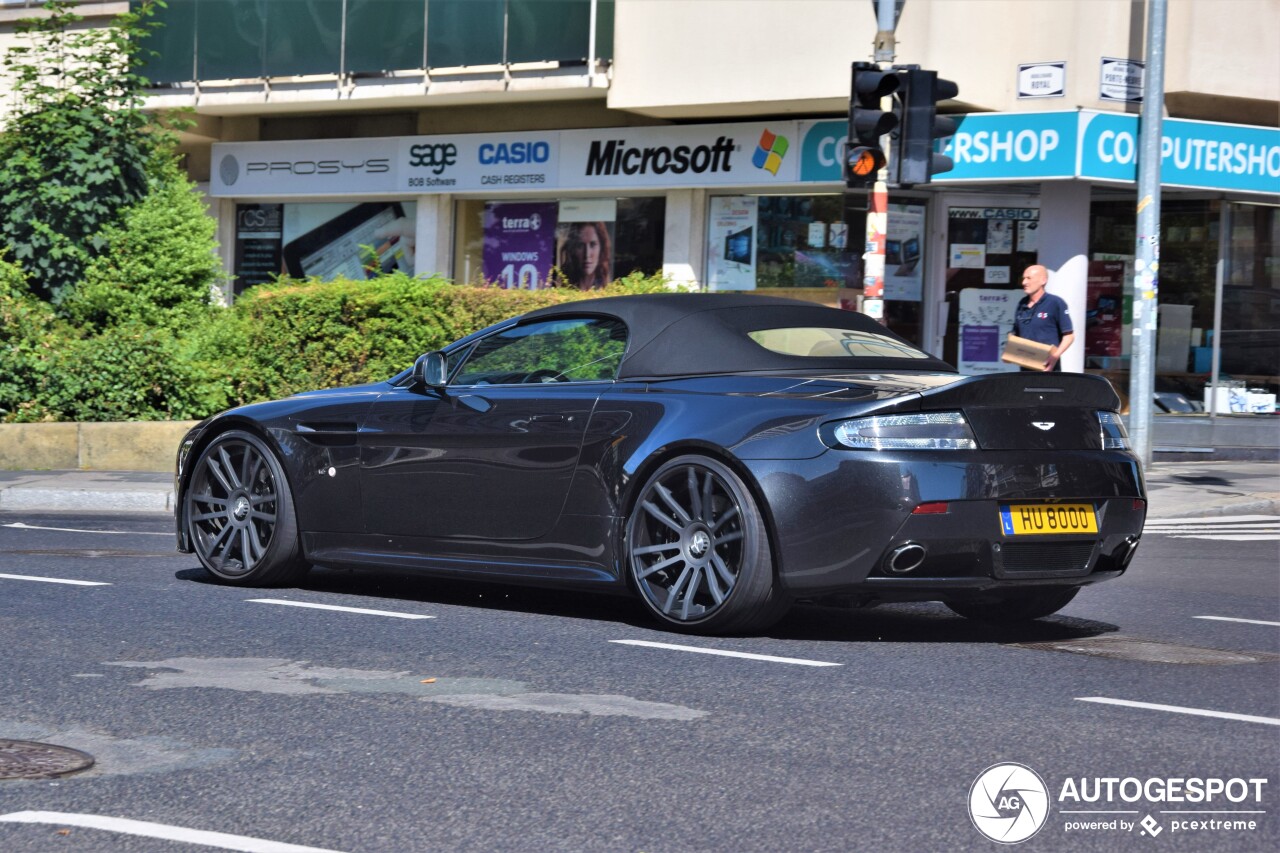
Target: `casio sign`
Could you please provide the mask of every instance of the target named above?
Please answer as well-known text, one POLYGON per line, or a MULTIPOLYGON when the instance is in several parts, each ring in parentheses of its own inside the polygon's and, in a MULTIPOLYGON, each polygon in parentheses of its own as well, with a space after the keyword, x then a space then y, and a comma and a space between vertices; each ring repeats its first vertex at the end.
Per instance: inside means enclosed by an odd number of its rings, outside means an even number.
POLYGON ((550 145, 544 141, 539 142, 489 143, 482 144, 479 149, 479 160, 482 165, 537 163, 546 163, 550 157, 550 145))
POLYGON ((439 175, 448 167, 454 165, 457 161, 457 147, 451 143, 441 143, 439 144, 418 144, 410 146, 410 158, 409 165, 413 167, 420 167, 431 168, 435 175, 439 175))

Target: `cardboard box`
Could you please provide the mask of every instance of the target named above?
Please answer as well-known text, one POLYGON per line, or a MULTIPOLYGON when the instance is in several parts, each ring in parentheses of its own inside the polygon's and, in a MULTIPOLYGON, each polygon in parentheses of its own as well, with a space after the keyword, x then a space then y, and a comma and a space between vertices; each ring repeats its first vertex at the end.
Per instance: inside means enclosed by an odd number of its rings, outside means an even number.
POLYGON ((1036 370, 1043 370, 1053 346, 1040 343, 1011 334, 1009 334, 1001 357, 1001 361, 1036 370))

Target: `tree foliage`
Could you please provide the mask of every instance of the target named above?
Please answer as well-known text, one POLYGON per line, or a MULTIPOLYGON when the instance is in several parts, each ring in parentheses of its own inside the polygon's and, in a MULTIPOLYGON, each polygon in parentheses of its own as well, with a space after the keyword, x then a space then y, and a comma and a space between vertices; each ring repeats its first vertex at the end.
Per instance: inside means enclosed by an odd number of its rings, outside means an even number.
POLYGON ((100 329, 131 322, 153 325, 174 325, 198 322, 214 298, 215 290, 227 279, 216 253, 216 221, 205 213, 204 204, 192 183, 172 159, 159 166, 143 199, 123 212, 119 222, 107 226, 102 232, 108 248, 87 264, 82 281, 61 305, 62 312, 84 329, 100 329))
POLYGON ((168 149, 153 131, 150 117, 142 110, 146 80, 137 71, 143 57, 142 39, 153 24, 149 19, 160 0, 146 0, 102 27, 80 27, 82 19, 67 0, 50 0, 44 4, 45 15, 20 21, 16 29, 19 43, 9 48, 2 63, 15 100, 0 139, 0 238, 11 248, 12 258, 28 272, 35 294, 57 303, 67 296, 89 264, 108 246, 104 229, 118 221, 118 213, 140 201, 148 191, 148 172, 158 149, 168 149))
POLYGON ((302 390, 381 381, 410 366, 416 356, 511 316, 548 305, 578 299, 666 290, 663 278, 634 275, 595 292, 572 289, 515 290, 453 285, 443 279, 417 279, 398 273, 367 281, 284 281, 247 290, 231 308, 190 306, 151 326, 124 316, 99 329, 81 328, 55 315, 51 307, 28 292, 20 270, 0 259, 0 422, 150 420, 201 418, 235 405, 286 396, 302 390))

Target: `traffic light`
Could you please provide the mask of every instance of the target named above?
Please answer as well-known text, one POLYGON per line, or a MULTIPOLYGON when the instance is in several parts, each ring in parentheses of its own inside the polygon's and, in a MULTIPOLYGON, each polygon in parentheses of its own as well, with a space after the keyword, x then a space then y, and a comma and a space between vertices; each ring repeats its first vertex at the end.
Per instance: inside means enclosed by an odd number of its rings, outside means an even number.
POLYGON ((881 144, 881 137, 895 128, 899 122, 894 112, 881 109, 881 99, 898 91, 899 75, 895 70, 882 70, 872 63, 857 62, 852 65, 851 95, 850 99, 848 143, 844 157, 843 170, 847 187, 854 188, 868 187, 875 183, 877 172, 886 164, 886 156, 881 144))
POLYGON ((937 72, 916 67, 899 68, 900 82, 898 98, 901 120, 898 130, 894 133, 890 162, 890 184, 901 188, 930 182, 932 174, 949 171, 953 168, 952 158, 934 151, 934 139, 954 135, 957 123, 949 117, 936 115, 937 102, 958 96, 959 89, 955 82, 939 78, 937 72))

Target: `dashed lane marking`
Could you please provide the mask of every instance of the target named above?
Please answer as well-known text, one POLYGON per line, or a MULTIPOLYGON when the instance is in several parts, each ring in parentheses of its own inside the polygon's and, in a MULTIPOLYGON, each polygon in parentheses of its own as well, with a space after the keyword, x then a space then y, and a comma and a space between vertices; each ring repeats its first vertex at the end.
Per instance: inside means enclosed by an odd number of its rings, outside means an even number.
POLYGON ((1188 715, 1280 726, 1280 719, 1275 718, 1177 706, 1140 702, 1102 697, 1076 697, 1077 701, 1104 704, 1188 715))
POLYGON ((248 602, 333 611, 345 612, 366 615, 373 615, 415 620, 436 618, 435 616, 370 609, 273 599, 247 599, 248 602))
POLYGON ((4 579, 26 581, 50 583, 81 586, 106 586, 112 584, 105 582, 98 582, 78 580, 54 578, 31 576, 8 574, 0 574, 0 579, 4 579))
POLYGON ((24 811, 0 815, 0 822, 73 826, 144 837, 148 837, 248 853, 341 853, 332 849, 311 847, 218 832, 198 830, 124 818, 87 814, 37 811, 24 811))
POLYGON ((844 664, 837 663, 724 650, 637 640, 610 640, 611 643, 661 649, 672 650, 752 660, 816 667, 826 667, 841 666, 844 664))
POLYGON ((1197 619, 1229 622, 1251 624, 1280 627, 1280 622, 1269 621, 1230 617, 1201 615, 1192 617, 1197 619))

